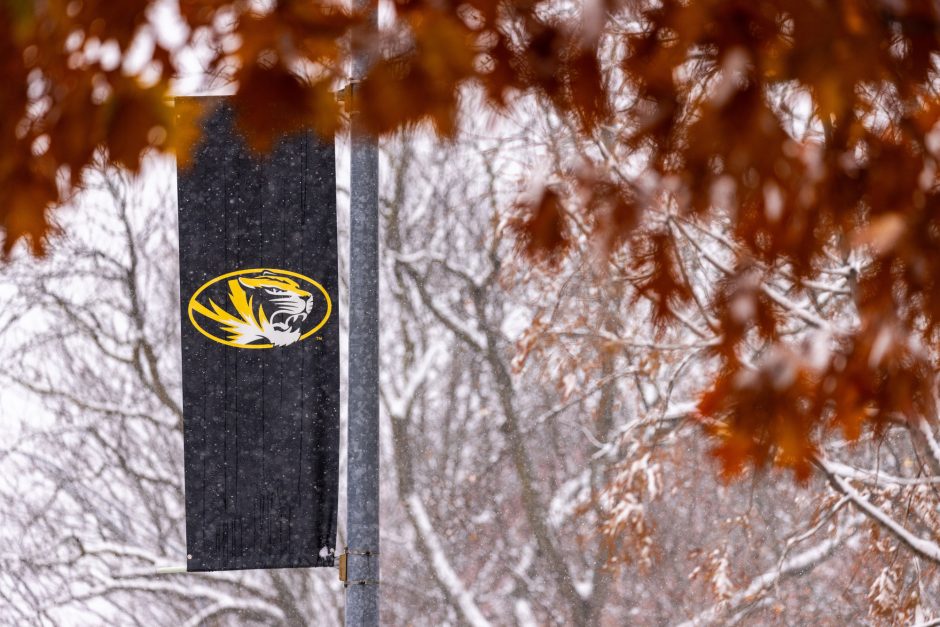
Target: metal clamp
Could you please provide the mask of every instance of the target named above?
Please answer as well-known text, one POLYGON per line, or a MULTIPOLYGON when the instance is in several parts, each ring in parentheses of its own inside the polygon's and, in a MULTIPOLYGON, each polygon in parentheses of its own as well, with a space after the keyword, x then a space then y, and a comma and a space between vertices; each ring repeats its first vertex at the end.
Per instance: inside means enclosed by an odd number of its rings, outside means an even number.
POLYGON ((348 580, 348 556, 355 556, 370 557, 379 555, 379 551, 375 551, 368 549, 363 550, 359 549, 352 549, 345 547, 344 553, 340 554, 338 567, 339 571, 339 580, 343 582, 345 587, 352 585, 378 585, 379 580, 364 579, 360 580, 348 580))

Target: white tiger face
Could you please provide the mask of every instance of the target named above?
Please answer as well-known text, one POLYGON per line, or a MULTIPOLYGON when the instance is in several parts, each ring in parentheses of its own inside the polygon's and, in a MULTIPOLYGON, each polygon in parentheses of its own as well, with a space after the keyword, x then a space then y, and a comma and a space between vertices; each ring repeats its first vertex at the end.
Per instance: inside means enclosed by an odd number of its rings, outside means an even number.
POLYGON ((270 348, 292 344, 310 336, 326 323, 332 309, 332 303, 325 289, 317 282, 294 272, 264 269, 231 272, 208 282, 198 289, 190 299, 189 314, 194 326, 207 337, 220 343, 242 348, 270 348), (325 306, 325 314, 318 324, 310 324, 316 298, 318 312, 325 306), (216 326, 206 326, 207 320, 216 326), (219 290, 226 285, 227 291, 219 290))
POLYGON ((240 277, 237 282, 245 291, 251 305, 251 313, 255 328, 254 334, 260 339, 269 341, 276 346, 283 346, 297 341, 300 337, 302 324, 306 319, 313 306, 311 293, 300 288, 297 282, 284 276, 266 271, 255 277, 240 277))
POLYGON ((251 298, 257 312, 262 308, 272 327, 279 332, 298 331, 312 308, 313 302, 311 293, 300 288, 297 281, 266 271, 257 277, 239 278, 238 281, 251 298))

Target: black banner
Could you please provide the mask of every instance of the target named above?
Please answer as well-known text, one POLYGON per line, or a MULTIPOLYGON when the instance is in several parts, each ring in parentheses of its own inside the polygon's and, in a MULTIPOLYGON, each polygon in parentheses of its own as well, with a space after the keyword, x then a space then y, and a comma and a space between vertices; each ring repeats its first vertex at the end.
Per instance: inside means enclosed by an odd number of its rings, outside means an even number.
MULTIPOLYGON (((334 146, 304 132, 283 139, 263 158, 251 152, 234 127, 232 110, 223 99, 212 99, 213 110, 203 121, 204 132, 188 166, 180 171, 178 181, 187 547, 188 571, 297 567, 332 566, 336 535, 339 421, 339 371, 335 165, 334 146)), ((177 125, 192 124, 181 116, 192 115, 195 99, 177 99, 177 125)))

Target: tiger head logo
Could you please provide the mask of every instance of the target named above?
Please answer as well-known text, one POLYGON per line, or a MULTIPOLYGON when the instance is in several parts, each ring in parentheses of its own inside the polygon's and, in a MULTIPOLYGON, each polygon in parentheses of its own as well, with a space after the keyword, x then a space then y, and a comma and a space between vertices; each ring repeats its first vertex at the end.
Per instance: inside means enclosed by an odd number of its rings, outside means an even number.
POLYGON ((265 269, 257 272, 232 273, 211 281, 198 290, 190 302, 190 319, 203 334, 222 343, 238 347, 261 348, 291 345, 314 331, 302 331, 314 305, 314 293, 302 288, 300 283, 289 274, 303 279, 320 289, 327 301, 327 312, 317 329, 324 323, 329 315, 330 305, 328 296, 319 284, 301 275, 265 269), (234 313, 216 303, 209 297, 205 305, 197 298, 204 289, 226 277, 230 277, 227 281, 227 296, 234 313), (193 317, 193 311, 218 324, 219 331, 228 335, 224 340, 204 329, 193 317))

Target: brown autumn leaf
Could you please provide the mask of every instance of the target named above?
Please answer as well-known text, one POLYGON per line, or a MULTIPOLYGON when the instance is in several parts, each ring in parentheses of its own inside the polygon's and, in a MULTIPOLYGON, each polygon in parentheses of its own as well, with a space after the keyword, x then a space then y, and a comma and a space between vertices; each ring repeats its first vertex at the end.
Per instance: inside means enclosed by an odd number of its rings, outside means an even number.
POLYGON ((608 259, 628 242, 638 224, 641 213, 632 190, 627 189, 604 177, 592 172, 577 177, 576 182, 581 192, 581 201, 585 209, 594 219, 592 237, 599 245, 601 250, 608 259))
POLYGON ((903 235, 907 225, 902 215, 895 213, 887 213, 873 219, 869 224, 857 231, 853 239, 854 244, 860 246, 870 246, 875 254, 880 255, 887 253, 893 249, 903 235))
POLYGON ((429 120, 440 134, 450 135, 455 131, 458 90, 462 83, 475 75, 473 34, 458 18, 434 11, 410 15, 409 21, 410 31, 414 41, 414 48, 406 53, 379 61, 370 71, 357 93, 356 109, 368 126, 376 133, 385 133, 404 126, 429 120))
POLYGON ((45 239, 50 230, 46 211, 57 198, 57 191, 53 180, 27 169, 15 170, 6 180, 0 180, 0 221, 6 236, 3 243, 3 254, 8 255, 17 241, 21 239, 28 241, 34 254, 42 254, 45 247, 45 239), (36 207, 42 207, 41 211, 37 211, 36 207))
POLYGON ((718 440, 712 454, 720 461, 723 475, 728 478, 736 476, 749 466, 762 468, 772 463, 793 470, 798 480, 807 480, 811 470, 811 463, 816 450, 814 432, 818 425, 813 411, 817 386, 815 375, 792 353, 781 351, 770 356, 754 370, 742 367, 722 371, 711 389, 702 396, 698 409, 705 421, 706 431, 718 440))
POLYGON ((79 84, 75 89, 68 91, 60 101, 55 103, 47 119, 49 126, 41 129, 50 136, 49 156, 58 163, 69 168, 72 183, 76 185, 80 183, 84 167, 89 164, 98 145, 105 139, 101 125, 89 122, 98 118, 100 105, 93 100, 91 85, 79 84))
POLYGON ((150 0, 123 0, 116 2, 109 0, 81 0, 76 11, 63 2, 66 16, 71 16, 74 21, 84 29, 87 37, 95 37, 103 41, 114 40, 122 49, 126 49, 137 34, 138 28, 147 22, 146 10, 150 4, 150 0))
POLYGON ((141 154, 148 148, 161 148, 165 145, 172 122, 172 104, 166 99, 166 87, 160 84, 143 89, 132 80, 120 80, 111 95, 102 106, 102 119, 104 142, 108 148, 110 159, 133 172, 139 171, 141 154))
POLYGON ((550 188, 544 188, 538 198, 519 206, 520 215, 508 225, 525 253, 534 259, 548 261, 558 258, 571 241, 564 208, 558 193, 550 188))
POLYGON ((722 357, 726 363, 734 364, 738 362, 738 350, 751 334, 757 338, 774 342, 778 341, 784 317, 778 307, 762 289, 764 279, 759 268, 750 263, 744 263, 731 274, 721 279, 717 286, 712 307, 722 332, 721 341, 713 347, 714 352, 722 357))
POLYGON ((571 107, 585 131, 589 132, 601 123, 609 115, 605 91, 603 87, 603 75, 595 51, 591 49, 578 51, 564 62, 563 70, 570 95, 571 107))
POLYGON ((891 424, 902 420, 934 415, 935 409, 932 391, 929 385, 931 365, 924 355, 912 350, 906 343, 907 334, 896 322, 882 320, 877 322, 871 321, 852 338, 847 338, 822 379, 819 401, 831 411, 831 422, 841 428, 846 438, 852 440, 858 439, 867 425, 882 433, 891 424))
POLYGON ((179 6, 180 12, 187 24, 194 28, 205 27, 212 24, 218 11, 231 9, 233 3, 229 0, 179 0, 179 6))
POLYGON ((510 92, 523 88, 517 68, 520 62, 516 53, 514 53, 506 37, 499 33, 490 32, 482 39, 493 41, 492 46, 485 47, 485 51, 479 58, 478 70, 480 75, 479 79, 486 91, 488 97, 492 104, 498 108, 506 107, 510 92))
POLYGON ((173 100, 174 114, 174 122, 171 126, 170 136, 168 141, 176 157, 177 167, 184 170, 191 162, 191 154, 201 135, 201 124, 203 119, 210 114, 214 103, 212 99, 204 98, 177 98, 173 100))
POLYGON ((679 264, 673 238, 667 230, 660 228, 653 231, 639 231, 633 236, 632 268, 638 278, 635 282, 636 300, 645 299, 651 307, 651 317, 654 327, 662 333, 673 319, 675 310, 692 297, 691 287, 683 277, 683 272, 679 264))
POLYGON ((268 152, 278 138, 304 128, 315 127, 324 132, 336 128, 335 121, 338 116, 338 105, 332 95, 324 97, 324 91, 329 92, 329 85, 323 82, 308 84, 279 65, 268 67, 253 64, 239 74, 240 91, 233 98, 237 124, 245 136, 250 147, 260 153, 268 152))

